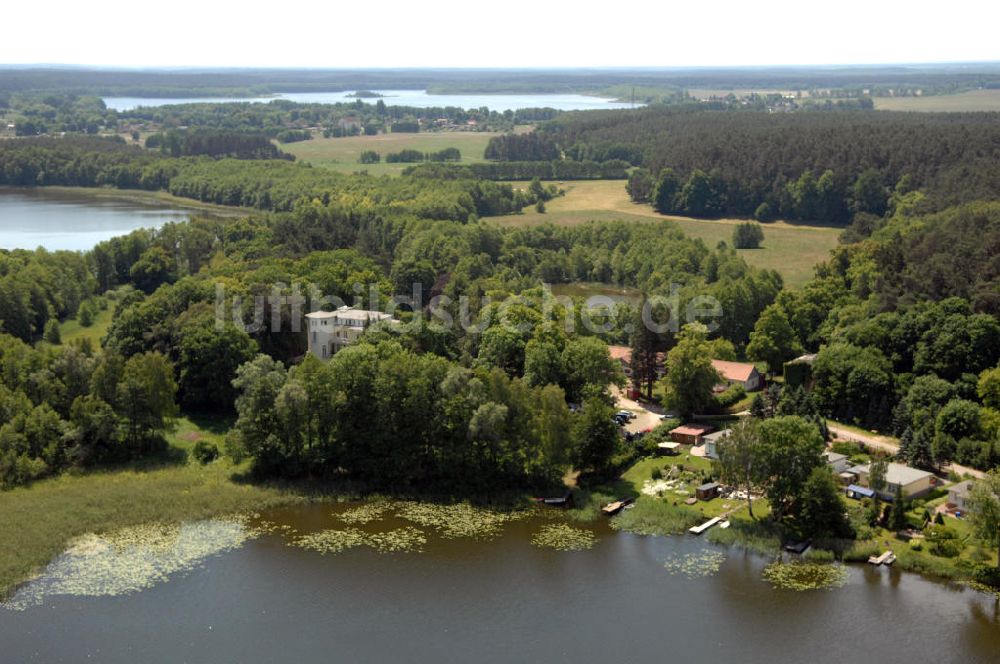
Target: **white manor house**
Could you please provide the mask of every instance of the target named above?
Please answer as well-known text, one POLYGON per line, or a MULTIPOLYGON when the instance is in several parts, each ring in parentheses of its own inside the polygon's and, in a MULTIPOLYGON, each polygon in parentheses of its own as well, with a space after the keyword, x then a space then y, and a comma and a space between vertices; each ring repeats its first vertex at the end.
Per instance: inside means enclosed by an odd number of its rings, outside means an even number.
POLYGON ((322 311, 312 312, 305 315, 308 321, 308 352, 321 359, 327 359, 341 348, 354 342, 362 334, 369 324, 392 319, 391 315, 381 312, 357 309, 352 307, 343 306, 334 311, 322 311))

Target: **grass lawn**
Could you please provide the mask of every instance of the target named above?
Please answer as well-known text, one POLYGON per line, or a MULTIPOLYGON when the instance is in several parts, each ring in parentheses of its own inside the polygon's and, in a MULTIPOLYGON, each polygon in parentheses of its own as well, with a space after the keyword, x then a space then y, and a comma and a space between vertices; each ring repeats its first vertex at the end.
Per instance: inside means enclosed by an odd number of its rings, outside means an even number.
POLYGON ((880 97, 874 98, 875 108, 879 110, 928 112, 961 112, 1000 111, 1000 90, 974 90, 955 94, 914 97, 880 97))
MULTIPOLYGON (((675 222, 688 235, 702 239, 708 246, 714 247, 720 240, 732 244, 733 226, 746 220, 734 219, 706 220, 660 215, 647 205, 634 204, 628 197, 623 180, 600 180, 596 181, 568 181, 561 185, 567 194, 546 203, 546 213, 539 213, 528 207, 524 213, 488 218, 489 222, 507 226, 528 226, 549 223, 560 225, 574 225, 593 220, 602 221, 620 220, 646 222, 669 219, 675 222)), ((836 247, 841 229, 835 227, 773 222, 764 225, 765 241, 760 249, 739 250, 740 255, 750 264, 758 267, 774 269, 781 273, 789 287, 800 287, 813 276, 813 267, 828 258, 831 250, 836 247)), ((511 183, 516 187, 524 187, 528 183, 511 183)))
POLYGON ((295 155, 297 159, 311 164, 349 173, 365 170, 374 175, 399 174, 411 164, 389 164, 384 162, 386 154, 408 149, 418 150, 422 152, 435 152, 450 147, 458 148, 462 155, 462 163, 482 162, 485 149, 490 138, 499 134, 492 132, 425 132, 416 134, 405 133, 335 138, 318 137, 311 140, 280 145, 281 150, 295 155), (373 150, 382 154, 383 162, 376 164, 362 164, 358 162, 360 154, 367 150, 373 150))
POLYGON ((116 302, 110 300, 107 309, 98 311, 89 327, 82 327, 77 319, 67 319, 60 324, 60 336, 63 345, 69 344, 78 339, 89 338, 95 351, 101 348, 101 339, 106 335, 111 323, 116 302))
POLYGON ((175 460, 85 473, 71 473, 0 493, 0 597, 63 551, 69 540, 89 532, 99 533, 117 528, 154 521, 167 522, 208 518, 215 515, 260 509, 264 507, 303 499, 302 494, 278 488, 234 481, 234 476, 245 470, 224 459, 203 466, 185 456, 197 440, 208 440, 221 446, 226 422, 198 422, 182 417, 168 437, 175 460))

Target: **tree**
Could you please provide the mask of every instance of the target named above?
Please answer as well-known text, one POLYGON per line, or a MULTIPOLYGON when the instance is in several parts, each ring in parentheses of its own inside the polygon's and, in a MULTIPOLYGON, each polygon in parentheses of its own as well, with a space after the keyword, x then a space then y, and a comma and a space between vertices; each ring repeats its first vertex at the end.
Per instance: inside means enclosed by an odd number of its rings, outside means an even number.
POLYGON ((713 388, 721 381, 719 374, 712 366, 710 348, 706 340, 707 330, 702 324, 693 323, 684 326, 679 336, 677 345, 669 351, 666 358, 665 395, 665 405, 668 409, 676 411, 682 418, 689 418, 694 414, 710 407, 714 402, 713 388))
POLYGON ((884 490, 886 486, 886 475, 888 467, 887 461, 883 456, 869 463, 869 488, 874 492, 873 503, 876 521, 881 521, 881 513, 880 509, 881 501, 881 494, 884 490))
POLYGON ((58 320, 51 318, 45 323, 44 333, 44 337, 47 342, 54 345, 58 345, 61 344, 61 334, 58 320))
POLYGON ((906 515, 908 504, 902 492, 901 486, 897 485, 893 502, 889 516, 889 526, 891 530, 899 532, 906 529, 908 525, 907 517, 906 515))
POLYGON ((984 406, 996 410, 1000 410, 1000 367, 996 367, 982 372, 979 377, 977 387, 977 393, 984 406))
POLYGON ((75 398, 70 411, 70 427, 68 435, 70 461, 76 465, 87 466, 113 455, 118 443, 118 419, 110 405, 98 397, 91 395, 75 398))
POLYGON ((136 287, 147 293, 151 293, 164 283, 171 281, 175 278, 173 261, 163 248, 155 246, 146 250, 137 262, 133 264, 129 272, 131 278, 136 287))
POLYGON ((874 169, 867 169, 860 174, 854 183, 852 195, 852 207, 855 212, 866 212, 878 216, 884 216, 888 203, 888 193, 883 183, 882 176, 874 169))
POLYGON ((632 201, 638 203, 646 203, 650 202, 655 186, 654 180, 650 172, 644 168, 635 168, 629 175, 626 186, 626 189, 632 201))
POLYGON ((524 378, 530 386, 561 385, 565 383, 565 373, 563 364, 562 355, 556 345, 550 342, 532 339, 525 345, 525 361, 524 378))
POLYGON ((589 471, 600 477, 609 470, 611 460, 619 441, 619 430, 613 419, 613 408, 601 397, 591 397, 583 404, 582 411, 575 417, 574 438, 574 461, 577 468, 584 471, 589 471))
POLYGON ((970 520, 978 537, 998 549, 998 558, 997 567, 1000 568, 1000 470, 993 470, 974 483, 966 504, 970 520))
POLYGON ((648 307, 645 297, 638 307, 631 322, 632 328, 630 335, 631 354, 630 359, 631 378, 636 389, 645 392, 647 399, 652 399, 653 387, 658 377, 660 369, 660 343, 659 336, 646 323, 643 319, 643 312, 648 307))
POLYGON ((615 385, 620 387, 624 385, 625 379, 620 363, 610 357, 606 344, 595 337, 583 337, 567 342, 562 354, 562 364, 567 377, 565 386, 567 398, 571 401, 579 401, 588 396, 605 393, 608 386, 615 385))
POLYGON ((90 300, 84 300, 80 305, 77 312, 77 319, 81 327, 90 327, 93 323, 94 318, 96 314, 93 305, 90 300))
POLYGON ((678 207, 678 203, 677 198, 679 194, 680 186, 680 182, 673 169, 667 168, 661 171, 652 193, 653 206, 655 210, 663 214, 668 214, 676 212, 678 207))
POLYGON ((735 226, 733 232, 733 246, 738 249, 754 249, 759 248, 764 239, 764 232, 760 224, 751 222, 745 222, 735 226))
POLYGON ((805 534, 815 537, 849 538, 854 534, 847 516, 840 490, 829 469, 823 465, 813 467, 801 491, 798 519, 805 534))
POLYGON ((221 329, 216 329, 211 318, 202 317, 182 326, 178 350, 179 388, 182 403, 189 409, 231 410, 236 394, 232 381, 239 366, 253 359, 257 352, 257 344, 246 332, 227 322, 221 329))
POLYGON ((821 454, 825 446, 822 437, 815 425, 800 417, 794 416, 779 416, 762 421, 759 431, 760 440, 757 457, 759 468, 757 475, 775 515, 779 518, 789 513, 803 495, 805 485, 814 468, 825 466, 821 454))
POLYGON ((732 428, 730 435, 722 438, 718 443, 719 464, 721 481, 738 488, 746 494, 748 511, 751 518, 754 518, 751 494, 755 487, 757 466, 755 462, 759 445, 759 435, 757 422, 751 418, 741 418, 732 428))
POLYGON ((785 361, 789 360, 799 355, 803 350, 783 308, 775 303, 765 309, 756 323, 750 335, 750 341, 746 349, 747 355, 752 359, 765 362, 768 367, 768 371, 773 374, 780 371, 785 361))
POLYGON ((155 434, 165 428, 169 420, 176 415, 175 395, 177 391, 172 364, 161 354, 154 352, 134 356, 125 363, 121 381, 117 391, 117 412, 125 421, 126 441, 134 453, 142 453, 149 450, 155 434))

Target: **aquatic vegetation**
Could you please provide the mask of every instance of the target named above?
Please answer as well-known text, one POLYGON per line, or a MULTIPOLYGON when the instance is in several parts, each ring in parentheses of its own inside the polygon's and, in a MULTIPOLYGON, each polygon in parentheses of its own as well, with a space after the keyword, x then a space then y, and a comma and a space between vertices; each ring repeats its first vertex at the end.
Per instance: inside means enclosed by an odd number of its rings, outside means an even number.
POLYGON ((664 564, 664 568, 671 574, 687 576, 689 578, 700 578, 710 576, 718 572, 726 558, 725 554, 719 551, 702 551, 677 556, 667 560, 664 564))
POLYGON ((544 525, 541 530, 532 537, 532 544, 537 547, 544 548, 549 548, 562 551, 569 551, 586 550, 592 548, 596 542, 596 537, 592 531, 573 527, 565 524, 544 525))
POLYGON ((479 539, 489 539, 498 535, 505 524, 511 521, 524 518, 531 513, 526 510, 499 511, 476 507, 466 503, 447 505, 409 501, 398 503, 395 513, 396 516, 425 527, 435 528, 443 538, 454 538, 465 537, 479 539))
POLYGON ((353 525, 360 525, 375 521, 381 520, 387 512, 393 509, 394 503, 388 500, 380 499, 357 506, 346 510, 336 515, 339 519, 345 523, 353 525))
POLYGON ((366 541, 366 533, 357 529, 350 528, 343 530, 326 530, 297 537, 289 541, 292 545, 323 554, 339 553, 345 550, 362 546, 366 541))
POLYGON ((766 566, 763 571, 763 578, 776 587, 792 590, 801 591, 833 588, 843 586, 846 582, 848 575, 847 569, 843 565, 806 562, 783 563, 779 560, 766 566))
POLYGON ((422 530, 409 526, 397 529, 378 533, 368 534, 365 539, 365 544, 381 553, 400 552, 421 552, 428 539, 422 530))
POLYGON ((367 533, 354 527, 341 530, 326 530, 297 537, 290 541, 290 545, 324 554, 335 554, 349 549, 367 546, 381 553, 398 552, 420 552, 427 541, 426 535, 419 529, 407 526, 399 529, 375 533, 367 533))
POLYGON ((676 506, 664 501, 644 497, 640 497, 634 504, 634 508, 623 511, 611 519, 609 525, 616 530, 642 535, 667 535, 684 533, 688 528, 699 523, 705 519, 700 513, 685 506, 676 506))
POLYGON ((116 596, 140 591, 165 581, 171 576, 192 570, 208 557, 240 547, 248 540, 257 536, 257 531, 247 527, 243 517, 230 517, 182 524, 148 524, 119 529, 103 535, 88 534, 73 540, 67 550, 51 562, 40 575, 23 586, 7 601, 0 605, 10 609, 20 610, 42 603, 46 598, 57 595, 96 596, 116 596))

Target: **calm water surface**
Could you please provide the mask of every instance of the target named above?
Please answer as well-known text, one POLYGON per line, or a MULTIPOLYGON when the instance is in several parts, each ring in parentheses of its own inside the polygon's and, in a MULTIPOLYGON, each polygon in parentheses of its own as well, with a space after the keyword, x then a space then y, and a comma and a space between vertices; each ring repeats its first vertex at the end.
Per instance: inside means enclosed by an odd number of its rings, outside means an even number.
POLYGON ((0 249, 34 249, 40 246, 50 250, 88 250, 101 241, 144 227, 158 227, 169 221, 187 220, 189 212, 167 206, 153 204, 147 205, 132 201, 99 198, 83 194, 47 189, 20 189, 0 188, 0 249))
MULTIPOLYGON (((662 565, 670 557, 703 550, 708 544, 694 537, 654 538, 614 533, 603 523, 593 524, 600 540, 591 551, 561 552, 533 548, 529 538, 544 522, 531 520, 512 523, 494 542, 430 538, 423 553, 379 554, 363 548, 326 556, 288 546, 281 536, 264 536, 145 591, 122 596, 91 598, 55 595, 23 611, 0 610, 0 660, 7 662, 149 661, 192 662, 825 662, 997 662, 1000 651, 1000 614, 991 599, 893 570, 852 566, 847 584, 835 590, 804 592, 777 590, 760 580, 763 558, 731 550, 717 575, 696 579, 669 574, 662 565)), ((302 532, 345 527, 331 516, 331 505, 279 510, 267 516, 302 532)), ((398 527, 395 522, 365 528, 398 527)))
MULTIPOLYGON (((432 95, 423 90, 378 90, 386 105, 410 106, 420 108, 453 106, 467 109, 485 107, 495 111, 517 110, 523 108, 546 107, 562 110, 581 110, 631 108, 632 104, 612 101, 594 96, 571 94, 466 94, 432 95)), ((271 97, 241 98, 163 98, 109 97, 103 99, 108 108, 120 111, 133 109, 139 106, 151 107, 172 104, 199 103, 217 103, 238 101, 247 102, 268 102, 274 99, 282 99, 300 103, 335 103, 356 101, 352 91, 336 92, 285 93, 271 97)), ((363 98, 364 103, 375 104, 378 98, 363 98)))

